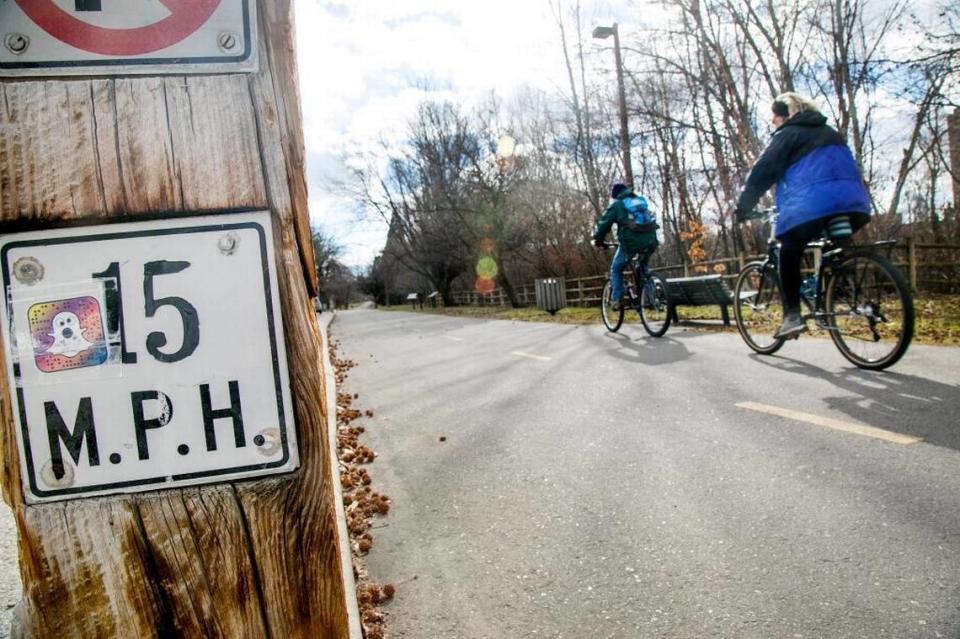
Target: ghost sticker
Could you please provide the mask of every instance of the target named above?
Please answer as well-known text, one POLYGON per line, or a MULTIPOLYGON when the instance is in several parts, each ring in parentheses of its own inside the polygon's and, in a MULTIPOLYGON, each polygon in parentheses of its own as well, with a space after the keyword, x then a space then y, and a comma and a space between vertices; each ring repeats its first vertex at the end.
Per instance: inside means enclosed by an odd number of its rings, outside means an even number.
POLYGON ((79 318, 72 312, 64 311, 57 314, 53 319, 53 332, 48 334, 54 338, 54 343, 47 349, 47 353, 58 355, 64 355, 68 357, 74 357, 81 352, 88 349, 92 344, 84 338, 80 329, 79 318))
POLYGON ((39 370, 48 373, 103 364, 107 359, 108 354, 99 301, 94 297, 87 296, 35 304, 27 310, 35 363, 39 370))

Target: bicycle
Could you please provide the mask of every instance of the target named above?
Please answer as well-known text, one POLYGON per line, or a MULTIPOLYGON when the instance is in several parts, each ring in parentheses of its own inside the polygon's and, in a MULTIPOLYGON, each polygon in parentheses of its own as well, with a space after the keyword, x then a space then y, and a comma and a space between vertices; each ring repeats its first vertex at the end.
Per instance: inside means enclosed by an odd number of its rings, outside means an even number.
MULTIPOLYGON (((896 241, 882 241, 864 245, 839 246, 827 237, 807 245, 821 249, 820 258, 815 266, 815 275, 807 278, 801 288, 801 302, 808 312, 803 315, 804 321, 814 320, 817 327, 828 332, 836 347, 847 360, 863 369, 882 370, 896 363, 906 352, 914 334, 914 308, 910 288, 901 272, 879 251, 891 248, 896 241)), ((775 207, 756 212, 747 219, 762 219, 771 226, 766 259, 746 264, 738 275, 734 293, 736 322, 739 333, 750 348, 760 354, 774 354, 790 338, 776 337, 775 332, 783 319, 783 312, 778 271, 779 243, 774 236, 777 214, 775 207)))
MULTIPOLYGON (((617 332, 623 323, 625 310, 628 305, 639 314, 644 329, 651 337, 661 337, 666 333, 670 323, 670 307, 666 280, 659 275, 651 271, 646 263, 649 256, 637 254, 631 257, 630 263, 633 280, 625 279, 624 293, 618 310, 613 309, 611 304, 612 292, 612 281, 608 278, 603 287, 601 299, 601 317, 606 328, 611 332, 617 332)), ((603 248, 609 248, 616 245, 604 243, 603 248)))

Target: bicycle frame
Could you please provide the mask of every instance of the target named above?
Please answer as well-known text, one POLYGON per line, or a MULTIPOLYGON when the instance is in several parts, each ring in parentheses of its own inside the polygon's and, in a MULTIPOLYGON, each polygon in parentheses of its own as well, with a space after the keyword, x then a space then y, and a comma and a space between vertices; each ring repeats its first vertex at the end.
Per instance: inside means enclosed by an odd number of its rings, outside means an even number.
MULTIPOLYGON (((880 241, 865 245, 837 246, 828 238, 809 242, 807 248, 821 248, 821 254, 815 265, 816 281, 816 288, 812 297, 801 292, 800 301, 810 312, 803 314, 803 320, 814 320, 818 328, 829 331, 837 331, 836 327, 830 325, 829 318, 836 314, 827 312, 824 283, 838 265, 849 258, 873 253, 880 248, 892 249, 895 240, 880 241)), ((774 271, 779 281, 779 255, 780 243, 775 236, 777 216, 776 209, 771 208, 759 212, 759 218, 769 224, 768 251, 762 267, 765 272, 774 271)), ((758 294, 762 291, 758 288, 758 294)))
MULTIPOLYGON (((652 281, 650 276, 651 272, 647 264, 651 254, 643 255, 637 254, 632 256, 629 261, 630 272, 633 278, 625 278, 624 283, 624 295, 629 297, 630 303, 629 307, 640 313, 640 293, 648 282, 652 281)), ((614 248, 617 244, 605 244, 603 248, 614 248)))
POLYGON ((641 293, 646 285, 654 280, 649 276, 651 272, 647 263, 649 255, 642 258, 638 255, 631 257, 630 264, 633 282, 625 281, 625 293, 629 295, 632 308, 639 313, 641 302, 641 293))
MULTIPOLYGON (((821 258, 815 266, 816 276, 816 289, 812 299, 807 295, 801 293, 800 297, 801 303, 810 311, 802 315, 804 320, 813 319, 819 328, 830 329, 826 320, 827 314, 825 306, 823 283, 827 267, 825 258, 829 254, 832 258, 834 253, 844 251, 839 247, 821 255, 821 258)), ((760 218, 769 225, 770 230, 767 243, 767 256, 762 265, 764 272, 775 272, 779 282, 779 262, 780 242, 776 239, 775 232, 777 213, 775 209, 767 209, 760 212, 760 218)), ((829 244, 824 241, 820 240, 809 243, 807 247, 822 248, 829 244)), ((758 292, 758 298, 762 292, 763 279, 758 292)))

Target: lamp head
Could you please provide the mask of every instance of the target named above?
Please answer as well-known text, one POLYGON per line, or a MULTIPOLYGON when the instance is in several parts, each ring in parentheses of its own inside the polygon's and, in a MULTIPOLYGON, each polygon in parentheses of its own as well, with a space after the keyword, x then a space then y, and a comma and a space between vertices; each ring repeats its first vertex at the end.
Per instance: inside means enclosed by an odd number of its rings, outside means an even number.
POLYGON ((612 27, 598 26, 593 29, 592 34, 593 37, 599 39, 604 39, 609 37, 614 34, 614 28, 612 27))

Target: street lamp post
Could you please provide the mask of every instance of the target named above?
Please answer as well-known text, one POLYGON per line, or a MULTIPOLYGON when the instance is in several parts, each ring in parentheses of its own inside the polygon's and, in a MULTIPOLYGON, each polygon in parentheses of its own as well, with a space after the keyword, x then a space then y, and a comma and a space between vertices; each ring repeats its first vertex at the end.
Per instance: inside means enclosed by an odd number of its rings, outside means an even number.
POLYGON ((593 38, 604 39, 612 35, 614 39, 614 48, 619 100, 620 132, 621 149, 623 158, 624 177, 627 184, 633 187, 633 174, 630 149, 630 140, 628 126, 623 69, 618 29, 618 24, 614 23, 611 27, 596 26, 592 32, 593 38))

